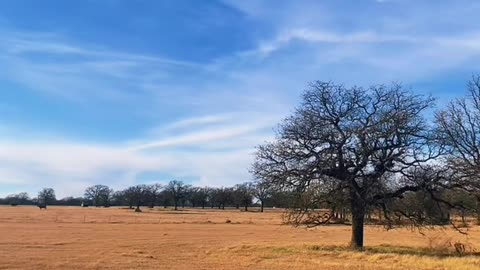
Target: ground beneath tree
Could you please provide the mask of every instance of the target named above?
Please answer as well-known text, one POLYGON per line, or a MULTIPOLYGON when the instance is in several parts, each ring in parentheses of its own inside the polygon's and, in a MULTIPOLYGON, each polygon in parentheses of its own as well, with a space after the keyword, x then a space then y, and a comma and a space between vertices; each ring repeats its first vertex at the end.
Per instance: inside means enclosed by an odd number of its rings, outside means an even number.
POLYGON ((343 248, 350 239, 350 228, 346 226, 328 226, 309 230, 281 225, 281 212, 277 210, 264 213, 254 212, 241 212, 235 209, 222 210, 210 209, 203 210, 193 209, 175 211, 163 209, 146 209, 141 213, 134 213, 133 210, 114 208, 49 207, 47 211, 33 207, 20 206, 16 207, 0 207, 0 269, 231 269, 463 269, 480 269, 480 257, 471 255, 457 256, 452 245, 459 242, 465 245, 467 251, 475 252, 480 249, 480 231, 478 227, 472 228, 466 237, 451 230, 424 231, 424 235, 406 229, 386 231, 380 227, 366 227, 366 252, 353 252, 343 248))

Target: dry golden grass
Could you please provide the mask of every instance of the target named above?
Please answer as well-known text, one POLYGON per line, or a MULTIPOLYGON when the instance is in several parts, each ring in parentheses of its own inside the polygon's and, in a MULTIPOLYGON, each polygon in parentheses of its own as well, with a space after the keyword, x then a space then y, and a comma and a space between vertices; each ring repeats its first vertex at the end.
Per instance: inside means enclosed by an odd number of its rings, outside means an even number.
POLYGON ((50 207, 47 211, 32 207, 0 207, 0 269, 213 269, 425 269, 438 270, 443 269, 480 270, 480 256, 474 255, 457 256, 450 245, 458 241, 466 245, 468 251, 475 253, 480 249, 480 228, 475 226, 466 237, 451 230, 424 231, 425 235, 405 229, 386 231, 382 228, 366 226, 366 252, 354 252, 344 248, 350 237, 350 228, 346 226, 328 226, 309 230, 281 225, 281 211, 269 211, 265 213, 241 212, 232 209, 223 211, 214 209, 174 211, 163 209, 145 210, 140 214, 127 209, 109 208, 50 207))

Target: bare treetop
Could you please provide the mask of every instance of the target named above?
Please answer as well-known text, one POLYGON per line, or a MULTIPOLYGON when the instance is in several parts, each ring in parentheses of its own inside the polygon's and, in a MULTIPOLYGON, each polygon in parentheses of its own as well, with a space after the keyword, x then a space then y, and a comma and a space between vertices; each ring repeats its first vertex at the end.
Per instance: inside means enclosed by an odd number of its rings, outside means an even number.
MULTIPOLYGON (((303 96, 303 101, 294 114, 280 125, 276 141, 259 147, 253 171, 257 178, 261 178, 274 184, 304 192, 313 187, 320 190, 321 194, 334 194, 342 190, 349 194, 355 224, 363 223, 366 206, 384 203, 384 199, 400 196, 405 192, 417 189, 417 187, 399 186, 398 177, 383 177, 387 174, 406 174, 409 168, 419 165, 439 155, 435 145, 430 142, 433 138, 431 129, 423 117, 423 112, 433 105, 433 98, 413 94, 398 84, 375 86, 366 89, 359 87, 347 88, 341 85, 316 81, 303 96)), ((363 243, 363 237, 351 241, 360 247, 363 243)), ((325 201, 330 200, 329 196, 324 196, 325 201)))
POLYGON ((476 190, 480 190, 480 184, 478 180, 478 176, 480 172, 480 77, 475 75, 468 84, 468 93, 467 98, 460 98, 453 101, 443 110, 436 113, 437 132, 440 136, 442 142, 446 147, 449 153, 448 160, 449 165, 462 175, 460 176, 469 182, 468 187, 476 190), (476 181, 471 181, 473 177, 476 181))

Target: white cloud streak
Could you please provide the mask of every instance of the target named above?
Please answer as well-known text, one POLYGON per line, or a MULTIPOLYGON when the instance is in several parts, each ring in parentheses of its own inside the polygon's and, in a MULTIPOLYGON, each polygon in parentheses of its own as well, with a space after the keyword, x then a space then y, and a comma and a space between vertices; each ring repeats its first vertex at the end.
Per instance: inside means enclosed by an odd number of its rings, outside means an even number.
MULTIPOLYGON (((249 179, 248 168, 252 157, 253 147, 260 141, 269 137, 268 133, 260 133, 267 123, 258 122, 250 125, 239 126, 223 125, 207 130, 201 129, 189 129, 182 134, 163 138, 159 140, 133 145, 127 143, 112 145, 91 144, 79 142, 59 142, 8 140, 0 140, 0 162, 3 166, 0 171, 0 185, 14 185, 24 188, 40 188, 44 186, 52 186, 58 189, 60 196, 73 195, 80 195, 85 187, 100 182, 105 183, 117 188, 121 188, 136 183, 138 177, 144 172, 150 172, 169 175, 173 177, 193 177, 199 180, 194 183, 216 185, 229 185, 245 179, 249 179)), ((206 120, 222 119, 223 116, 210 115, 195 119, 184 119, 166 126, 173 127, 184 127, 186 123, 213 123, 206 120)), ((163 182, 171 179, 154 179, 163 182)))

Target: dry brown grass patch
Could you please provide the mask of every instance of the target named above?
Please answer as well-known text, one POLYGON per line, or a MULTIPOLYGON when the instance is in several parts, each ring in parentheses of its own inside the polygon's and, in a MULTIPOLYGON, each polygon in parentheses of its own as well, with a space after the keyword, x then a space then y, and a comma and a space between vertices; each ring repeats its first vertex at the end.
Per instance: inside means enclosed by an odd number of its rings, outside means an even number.
POLYGON ((366 226, 366 252, 351 251, 345 246, 350 238, 350 230, 348 226, 334 225, 309 229, 297 228, 281 225, 281 211, 268 211, 264 213, 241 212, 234 209, 221 210, 215 209, 183 209, 179 212, 168 209, 142 209, 143 213, 135 213, 130 209, 108 208, 51 207, 46 211, 39 211, 36 207, 0 207, 0 269, 194 269, 320 269, 324 270, 339 269, 368 269, 393 270, 408 269, 431 270, 451 269, 466 270, 480 269, 480 258, 475 251, 480 247, 480 227, 471 228, 467 237, 450 230, 428 230, 422 234, 405 229, 387 231, 380 227, 366 226), (465 254, 456 254, 455 243, 462 243, 465 247, 465 254))

